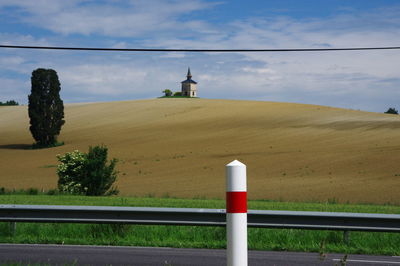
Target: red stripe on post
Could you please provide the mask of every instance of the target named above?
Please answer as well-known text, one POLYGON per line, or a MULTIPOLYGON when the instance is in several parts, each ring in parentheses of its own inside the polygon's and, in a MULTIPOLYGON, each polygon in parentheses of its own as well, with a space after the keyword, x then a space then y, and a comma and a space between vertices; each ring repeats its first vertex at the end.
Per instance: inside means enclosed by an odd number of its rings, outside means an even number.
POLYGON ((226 213, 247 213, 247 192, 226 192, 226 213))

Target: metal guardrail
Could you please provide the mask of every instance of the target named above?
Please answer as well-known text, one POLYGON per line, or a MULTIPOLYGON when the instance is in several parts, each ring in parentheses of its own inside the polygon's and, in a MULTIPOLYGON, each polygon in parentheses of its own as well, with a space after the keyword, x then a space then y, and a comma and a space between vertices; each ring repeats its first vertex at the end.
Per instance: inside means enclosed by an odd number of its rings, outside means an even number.
MULTIPOLYGON (((26 205, 0 205, 0 221, 11 222, 32 222, 55 223, 113 223, 159 225, 186 225, 209 226, 226 226, 226 213, 224 209, 167 208, 129 207, 72 206, 26 205)), ((400 215, 392 214, 344 213, 334 212, 316 212, 248 210, 248 227, 265 228, 282 228, 347 231, 400 232, 400 215)))

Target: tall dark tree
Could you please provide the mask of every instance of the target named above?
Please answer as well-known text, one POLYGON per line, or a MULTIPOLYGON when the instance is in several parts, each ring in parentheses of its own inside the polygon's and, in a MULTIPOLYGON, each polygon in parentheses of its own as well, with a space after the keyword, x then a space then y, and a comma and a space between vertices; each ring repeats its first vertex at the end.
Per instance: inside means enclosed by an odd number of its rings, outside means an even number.
POLYGON ((60 133, 62 125, 65 123, 64 119, 64 106, 59 94, 61 88, 58 76, 55 70, 38 68, 32 72, 31 83, 31 93, 28 97, 29 103, 30 131, 38 146, 45 147, 55 145, 57 142, 57 137, 60 133))

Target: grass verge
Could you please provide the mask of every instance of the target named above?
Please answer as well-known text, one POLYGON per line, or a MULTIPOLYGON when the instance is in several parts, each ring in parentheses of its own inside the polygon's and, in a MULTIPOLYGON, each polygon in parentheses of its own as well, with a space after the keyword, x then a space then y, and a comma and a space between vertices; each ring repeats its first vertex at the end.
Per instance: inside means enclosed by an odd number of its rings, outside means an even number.
POLYGON ((200 97, 196 97, 184 96, 162 96, 157 98, 198 98, 200 97))
MULTIPOLYGON (((225 227, 176 226, 111 225, 83 224, 54 224, 18 223, 15 235, 12 235, 9 223, 0 223, 0 242, 5 243, 78 244, 105 245, 120 245, 192 248, 226 248, 225 227)), ((350 241, 346 244, 343 240, 343 231, 320 231, 285 229, 270 229, 248 228, 248 244, 250 249, 261 250, 300 251, 327 253, 349 253, 391 255, 400 255, 400 234, 394 233, 384 233, 350 232, 350 241)), ((0 204, 35 204, 58 205, 123 206, 209 208, 225 208, 225 200, 159 198, 113 197, 92 197, 61 195, 54 196, 42 195, 0 195, 0 204)), ((333 201, 326 203, 311 203, 260 201, 249 201, 249 209, 315 211, 354 212, 379 213, 387 213, 400 214, 400 206, 389 205, 347 204, 338 204, 333 201)))

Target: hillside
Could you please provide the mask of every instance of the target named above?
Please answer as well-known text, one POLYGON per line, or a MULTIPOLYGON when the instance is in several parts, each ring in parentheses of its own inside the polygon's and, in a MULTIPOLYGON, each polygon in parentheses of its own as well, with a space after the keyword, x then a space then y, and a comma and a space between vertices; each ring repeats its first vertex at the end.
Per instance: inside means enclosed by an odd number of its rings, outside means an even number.
POLYGON ((109 147, 110 155, 119 159, 118 169, 120 173, 118 185, 122 195, 140 195, 223 198, 225 191, 225 165, 236 158, 248 165, 248 196, 252 199, 268 199, 298 201, 319 201, 331 199, 343 202, 400 203, 398 191, 400 184, 400 116, 300 104, 247 101, 192 99, 153 99, 149 100, 65 105, 66 123, 58 140, 65 141, 65 146, 41 150, 26 150, 33 141, 29 131, 29 121, 26 106, 0 107, 0 185, 9 188, 35 187, 41 189, 55 188, 57 181, 55 166, 57 162, 56 155, 77 149, 87 151, 89 145, 105 144, 109 147))

